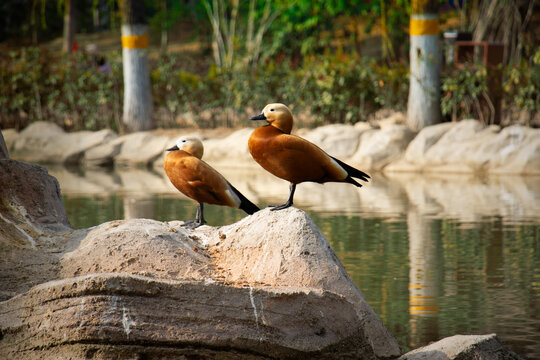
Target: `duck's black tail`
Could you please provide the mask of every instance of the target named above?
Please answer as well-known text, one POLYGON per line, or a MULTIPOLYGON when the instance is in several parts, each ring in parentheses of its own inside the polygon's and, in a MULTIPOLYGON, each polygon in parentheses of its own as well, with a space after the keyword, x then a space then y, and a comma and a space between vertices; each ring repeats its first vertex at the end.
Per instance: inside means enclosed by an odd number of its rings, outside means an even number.
POLYGON ((258 207, 249 200, 235 188, 229 183, 229 185, 236 195, 240 198, 241 202, 239 208, 246 212, 246 213, 250 215, 260 210, 258 207))
POLYGON ((352 178, 355 178, 368 182, 370 178, 370 176, 363 172, 333 157, 331 158, 336 161, 348 174, 349 176, 344 180, 359 187, 363 186, 352 178))

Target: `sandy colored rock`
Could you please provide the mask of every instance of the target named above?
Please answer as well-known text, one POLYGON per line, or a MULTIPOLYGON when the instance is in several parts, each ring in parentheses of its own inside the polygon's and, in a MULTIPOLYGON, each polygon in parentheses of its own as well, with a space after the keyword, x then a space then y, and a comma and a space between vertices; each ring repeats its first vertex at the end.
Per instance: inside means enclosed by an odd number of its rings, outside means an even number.
POLYGON ((24 241, 30 243, 33 238, 43 233, 64 231, 71 228, 63 205, 57 180, 48 174, 46 168, 14 160, 0 159, 0 197, 1 201, 0 208, 1 218, 4 222, 3 231, 8 228, 19 229, 5 236, 6 239, 27 239, 24 241), (18 230, 22 236, 16 235, 18 230))
POLYGON ((110 166, 114 165, 115 158, 120 152, 121 147, 126 139, 125 137, 120 137, 96 146, 86 151, 82 161, 84 165, 89 167, 96 166, 110 166))
POLYGON ((421 130, 415 138, 411 142, 408 146, 404 155, 404 159, 408 161, 419 165, 423 165, 423 157, 427 150, 432 146, 445 134, 446 134, 453 125, 452 123, 444 123, 430 126, 429 126, 421 130))
POLYGON ((58 258, 54 253, 56 247, 64 240, 58 240, 59 244, 51 246, 55 249, 49 251, 42 251, 41 244, 55 241, 53 236, 57 233, 69 233, 71 229, 61 198, 59 186, 55 178, 51 177, 43 167, 7 159, 0 159, 0 249, 2 256, 0 263, 0 301, 8 298, 27 290, 32 286, 56 277, 58 258))
POLYGON ((14 144, 19 135, 19 133, 14 129, 1 129, 2 133, 8 153, 11 153, 13 149, 14 144))
POLYGON ((316 128, 306 133, 305 139, 314 143, 320 147, 330 155, 340 159, 351 157, 356 151, 358 147, 360 135, 365 131, 351 125, 335 124, 316 128))
POLYGON ((131 166, 142 165, 147 166, 151 164, 161 156, 162 156, 166 149, 172 146, 171 143, 174 144, 175 139, 169 136, 155 135, 150 132, 137 132, 122 137, 122 145, 118 154, 115 158, 115 165, 122 166, 131 166))
POLYGON ((53 123, 45 122, 35 122, 22 131, 15 141, 12 158, 29 162, 44 163, 76 164, 80 163, 85 152, 93 147, 109 141, 117 136, 112 130, 107 129, 94 132, 90 131, 85 131, 70 133, 64 132, 60 127, 53 123))
POLYGON ((394 112, 388 116, 375 120, 372 121, 372 123, 382 129, 392 126, 397 125, 406 125, 406 116, 404 113, 400 112, 394 112))
POLYGON ((534 129, 522 126, 510 126, 501 131, 496 140, 497 146, 493 146, 489 149, 480 149, 488 151, 491 154, 488 172, 495 174, 515 174, 540 175, 540 129, 534 129))
POLYGON ((480 359, 485 360, 523 360, 519 356, 506 348, 493 333, 488 335, 456 335, 448 337, 426 346, 411 351, 401 356, 398 360, 425 360, 476 360, 480 359))
POLYGON ((254 129, 252 128, 248 128, 239 130, 226 137, 221 139, 208 139, 204 141, 204 151, 203 160, 211 164, 219 164, 234 167, 254 166, 257 165, 250 155, 248 147, 248 140, 254 129))
POLYGON ((384 171, 411 171, 434 172, 516 174, 536 175, 540 174, 540 130, 521 126, 512 126, 502 129, 497 126, 485 126, 475 120, 464 120, 457 123, 444 123, 424 128, 410 144, 407 149, 403 158, 396 161, 386 167, 384 171))
POLYGON ((234 359, 241 355, 255 359, 303 357, 329 359, 351 358, 376 359, 358 340, 362 337, 358 323, 348 315, 354 312, 351 303, 341 296, 316 289, 282 287, 232 287, 217 283, 164 280, 125 274, 95 274, 81 277, 49 282, 34 288, 23 296, 0 304, 0 310, 3 328, 17 329, 24 325, 25 331, 5 332, 2 342, 10 342, 12 346, 0 348, 0 355, 9 358, 17 357, 40 359, 58 356, 80 359, 94 358, 94 353, 99 349, 106 359, 114 355, 123 358, 136 358, 151 350, 154 357, 161 356, 172 359, 180 359, 196 350, 197 358, 234 359), (77 358, 69 348, 60 354, 56 348, 67 344, 84 346, 82 353, 77 358))
POLYGON ((359 148, 350 160, 351 164, 363 169, 381 170, 390 163, 400 158, 414 136, 413 132, 403 125, 391 125, 379 130, 370 130, 366 131, 361 135, 359 148))

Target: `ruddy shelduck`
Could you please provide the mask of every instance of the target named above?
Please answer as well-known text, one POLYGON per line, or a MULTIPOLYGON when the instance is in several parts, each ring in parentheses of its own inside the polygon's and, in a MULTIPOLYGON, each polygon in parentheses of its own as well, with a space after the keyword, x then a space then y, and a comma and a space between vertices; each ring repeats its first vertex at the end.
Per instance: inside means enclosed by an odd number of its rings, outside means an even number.
POLYGON ((167 175, 172 184, 181 192, 190 198, 198 202, 198 207, 194 225, 199 226, 206 223, 203 212, 203 203, 227 206, 242 209, 248 214, 252 214, 260 209, 251 202, 235 188, 217 171, 201 159, 204 151, 202 143, 200 140, 194 137, 182 137, 176 141, 176 145, 168 149, 169 153, 165 156, 164 168, 167 175))
POLYGON ((281 205, 273 206, 272 210, 284 209, 293 205, 293 199, 296 185, 303 182, 315 182, 319 183, 334 182, 346 182, 359 187, 363 186, 352 178, 356 178, 367 182, 370 176, 363 172, 350 166, 331 156, 314 144, 302 138, 290 134, 293 126, 293 117, 288 107, 281 103, 267 104, 260 115, 254 116, 250 120, 265 120, 268 124, 258 128, 251 134, 248 143, 249 150, 254 160, 266 170, 276 176, 290 182, 290 191, 288 201, 281 205))

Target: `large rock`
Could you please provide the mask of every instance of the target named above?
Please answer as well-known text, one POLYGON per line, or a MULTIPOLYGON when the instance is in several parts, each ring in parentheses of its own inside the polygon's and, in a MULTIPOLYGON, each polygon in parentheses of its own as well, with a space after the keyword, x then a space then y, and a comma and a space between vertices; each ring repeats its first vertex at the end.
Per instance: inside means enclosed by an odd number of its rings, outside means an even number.
POLYGON ((247 165, 257 165, 250 155, 248 147, 248 140, 254 129, 249 128, 239 130, 224 138, 220 139, 207 139, 204 143, 204 151, 203 160, 211 164, 220 164, 221 166, 225 165, 233 167, 243 167, 247 165))
POLYGON ((165 222, 141 219, 112 221, 93 228, 73 231, 66 225, 57 232, 35 237, 27 252, 19 253, 14 245, 6 247, 8 256, 41 260, 37 262, 23 261, 15 265, 21 276, 3 272, 2 283, 11 282, 11 291, 2 294, 10 299, 0 303, 0 357, 34 359, 51 358, 131 358, 135 356, 154 358, 181 358, 188 356, 207 358, 357 358, 372 359, 399 356, 399 346, 369 306, 344 269, 325 237, 304 212, 291 208, 280 212, 263 210, 235 224, 219 228, 205 226, 192 230, 179 221, 165 222), (26 278, 29 274, 37 279, 30 283, 26 278))
POLYGON ((396 161, 386 167, 384 171, 413 171, 434 172, 517 174, 540 175, 540 130, 521 126, 512 126, 502 129, 497 126, 485 126, 475 120, 464 120, 456 123, 444 123, 424 128, 410 144, 407 149, 403 158, 396 161))
POLYGON ((540 175, 540 129, 535 129, 522 126, 510 126, 501 131, 496 140, 496 146, 485 145, 483 149, 491 155, 488 172, 496 174, 517 174, 540 175))
POLYGON ((429 345, 413 350, 401 356, 398 360, 422 360, 426 359, 433 360, 514 360, 521 360, 522 358, 506 348, 494 334, 488 335, 457 335, 445 338, 429 345))
POLYGON ((0 159, 0 221, 3 221, 1 236, 4 241, 16 239, 31 243, 32 239, 44 233, 66 231, 70 226, 62 201, 57 180, 48 174, 45 168, 35 165, 8 159, 0 159))
POLYGON ((70 133, 66 133, 60 127, 53 123, 45 122, 35 122, 22 131, 15 141, 12 158, 29 162, 46 163, 77 164, 81 162, 85 152, 91 148, 114 139, 117 135, 113 131, 108 129, 94 132, 90 131, 85 131, 70 133))
POLYGON ((351 358, 375 359, 368 344, 362 343, 363 335, 356 319, 349 316, 354 313, 353 304, 336 294, 318 289, 254 286, 237 287, 215 282, 167 280, 124 274, 94 274, 86 276, 49 282, 34 288, 22 296, 0 304, 2 325, 4 336, 0 353, 4 358, 49 359, 67 358, 72 359, 131 359, 135 358, 156 359, 257 359, 280 358, 323 358, 328 359, 351 358))
POLYGON ((359 148, 350 161, 352 164, 364 169, 382 170, 386 166, 392 162, 400 158, 414 136, 413 132, 403 125, 390 125, 379 130, 375 129, 369 130, 365 132, 361 135, 359 148))
POLYGON ((59 185, 55 178, 49 176, 46 170, 39 166, 7 159, 0 159, 0 249, 3 257, 0 263, 0 301, 27 290, 35 285, 54 277, 56 269, 53 263, 58 262, 56 255, 52 252, 40 250, 40 238, 47 244, 56 233, 70 232, 71 228, 61 199, 59 185))
POLYGON ((162 156, 166 149, 174 145, 174 139, 168 136, 160 135, 156 135, 150 132, 137 132, 122 137, 120 149, 114 160, 116 165, 123 166, 134 166, 141 165, 148 166, 150 165, 161 156, 162 156))
POLYGON ((365 130, 349 125, 337 124, 332 125, 322 126, 308 132, 305 136, 306 139, 314 143, 333 156, 340 159, 351 157, 356 151, 358 147, 360 136, 365 130))
POLYGON ((125 137, 119 137, 111 141, 100 144, 86 151, 82 160, 82 162, 86 167, 103 166, 114 166, 115 157, 120 153, 121 148, 123 144, 126 139, 125 137))

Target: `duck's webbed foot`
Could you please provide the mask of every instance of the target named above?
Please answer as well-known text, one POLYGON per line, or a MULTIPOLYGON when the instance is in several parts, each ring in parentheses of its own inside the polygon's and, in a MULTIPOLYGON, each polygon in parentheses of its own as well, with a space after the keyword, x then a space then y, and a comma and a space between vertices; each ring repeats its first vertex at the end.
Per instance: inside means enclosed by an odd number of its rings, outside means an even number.
POLYGON ((271 205, 271 211, 273 211, 285 209, 292 206, 293 205, 293 201, 294 193, 296 188, 296 184, 291 183, 290 188, 290 193, 287 202, 281 205, 271 205))

